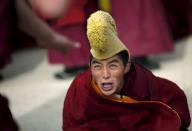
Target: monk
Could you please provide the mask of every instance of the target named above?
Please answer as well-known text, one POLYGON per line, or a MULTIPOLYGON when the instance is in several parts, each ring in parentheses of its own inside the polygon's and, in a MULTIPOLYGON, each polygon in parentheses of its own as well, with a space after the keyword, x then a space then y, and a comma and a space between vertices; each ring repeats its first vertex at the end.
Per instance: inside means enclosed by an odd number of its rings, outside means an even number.
POLYGON ((130 131, 186 131, 191 121, 186 97, 183 91, 174 83, 166 79, 155 76, 151 72, 140 65, 133 63, 128 49, 121 41, 118 37, 114 20, 109 14, 103 11, 97 11, 89 17, 87 25, 87 34, 91 49, 90 69, 76 76, 76 77, 70 86, 64 102, 63 117, 63 131, 86 130, 119 131, 123 130, 130 131))

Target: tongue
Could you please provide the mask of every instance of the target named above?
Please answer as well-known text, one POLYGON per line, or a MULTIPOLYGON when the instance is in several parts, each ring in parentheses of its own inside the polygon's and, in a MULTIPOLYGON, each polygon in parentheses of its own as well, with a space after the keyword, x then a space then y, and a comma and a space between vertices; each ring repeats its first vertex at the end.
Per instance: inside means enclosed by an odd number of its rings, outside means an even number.
POLYGON ((112 89, 112 84, 103 84, 102 88, 104 91, 108 91, 112 89))

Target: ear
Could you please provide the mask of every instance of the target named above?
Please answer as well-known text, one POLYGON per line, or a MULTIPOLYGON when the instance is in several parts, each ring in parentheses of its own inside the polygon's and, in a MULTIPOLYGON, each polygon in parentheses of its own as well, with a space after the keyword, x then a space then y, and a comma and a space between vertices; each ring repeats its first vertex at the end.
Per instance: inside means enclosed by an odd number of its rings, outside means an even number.
POLYGON ((128 71, 129 72, 131 66, 131 62, 128 62, 125 67, 124 73, 125 75, 128 71))

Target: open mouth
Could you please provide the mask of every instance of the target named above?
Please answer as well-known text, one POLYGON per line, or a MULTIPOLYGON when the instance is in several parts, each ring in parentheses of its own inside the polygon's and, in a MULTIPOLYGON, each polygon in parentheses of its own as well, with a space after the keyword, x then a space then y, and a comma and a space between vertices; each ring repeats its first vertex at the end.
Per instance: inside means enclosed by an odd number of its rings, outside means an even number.
POLYGON ((107 91, 109 91, 113 89, 112 83, 102 83, 102 90, 107 91))

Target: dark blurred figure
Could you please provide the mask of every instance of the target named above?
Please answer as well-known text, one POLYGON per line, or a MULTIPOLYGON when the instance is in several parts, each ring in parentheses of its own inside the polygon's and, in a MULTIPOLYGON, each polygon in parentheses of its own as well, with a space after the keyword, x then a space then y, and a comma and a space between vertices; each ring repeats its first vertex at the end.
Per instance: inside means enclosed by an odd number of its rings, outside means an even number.
MULTIPOLYGON (((13 20, 14 16, 13 9, 14 11, 14 3, 10 0, 0 0, 0 39, 0 82, 3 78, 1 75, 1 69, 5 67, 6 64, 10 63, 11 59, 11 41, 13 30, 14 25, 15 25, 13 20)), ((12 116, 11 111, 10 111, 7 98, 0 95, 0 131, 18 131, 18 127, 12 116)))
MULTIPOLYGON (((33 38, 36 42, 38 46, 45 48, 53 48, 58 50, 62 52, 66 52, 70 49, 73 48, 78 48, 79 44, 71 40, 65 36, 58 33, 51 29, 48 25, 48 24, 38 17, 34 11, 32 10, 30 0, 17 0, 13 1, 7 0, 8 1, 1 0, 0 21, 0 28, 1 26, 0 35, 1 39, 0 40, 0 69, 2 69, 6 64, 10 62, 11 50, 12 45, 17 46, 16 37, 18 32, 16 31, 18 28, 33 38)), ((23 35, 21 38, 24 39, 23 35)))
POLYGON ((4 78, 1 75, 1 69, 7 64, 11 61, 11 43, 10 45, 11 39, 11 35, 13 27, 13 9, 14 5, 12 1, 10 0, 0 0, 0 31, 0 81, 4 78))
POLYGON ((0 96, 0 131, 18 131, 18 127, 13 118, 11 112, 9 108, 9 103, 6 97, 5 97, 1 95, 0 96))
MULTIPOLYGON (((31 6, 30 0, 0 0, 0 70, 6 66, 11 60, 11 48, 13 44, 17 44, 16 41, 16 29, 19 28, 24 32, 31 36, 36 42, 40 47, 47 48, 53 48, 63 52, 65 52, 72 48, 78 48, 79 46, 80 45, 72 41, 68 38, 64 36, 57 33, 53 30, 43 21, 38 17, 32 9, 31 6)), ((18 128, 12 117, 10 110, 8 106, 8 102, 6 98, 1 96, 0 97, 0 131, 16 131, 19 129, 18 128)), ((4 79, 3 78, 0 74, 0 80, 4 79)))
POLYGON ((171 34, 174 40, 179 40, 188 36, 192 33, 192 0, 162 0, 163 5, 165 8, 169 24, 169 26, 171 30, 171 34))

